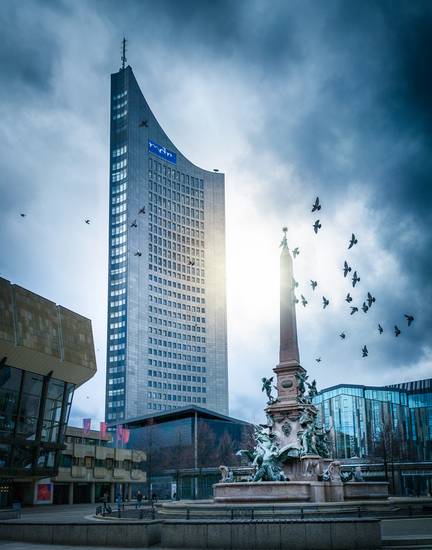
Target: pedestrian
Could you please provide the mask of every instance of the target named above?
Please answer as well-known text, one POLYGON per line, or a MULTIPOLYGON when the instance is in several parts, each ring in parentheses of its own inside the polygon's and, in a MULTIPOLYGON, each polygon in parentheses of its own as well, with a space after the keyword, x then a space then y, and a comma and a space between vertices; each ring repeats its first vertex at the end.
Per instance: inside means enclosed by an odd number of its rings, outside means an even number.
POLYGON ((107 512, 108 494, 107 492, 104 492, 102 498, 101 496, 101 501, 103 505, 103 513, 105 513, 107 512))
POLYGON ((136 494, 136 507, 137 509, 141 507, 143 498, 143 495, 141 491, 139 489, 136 494))

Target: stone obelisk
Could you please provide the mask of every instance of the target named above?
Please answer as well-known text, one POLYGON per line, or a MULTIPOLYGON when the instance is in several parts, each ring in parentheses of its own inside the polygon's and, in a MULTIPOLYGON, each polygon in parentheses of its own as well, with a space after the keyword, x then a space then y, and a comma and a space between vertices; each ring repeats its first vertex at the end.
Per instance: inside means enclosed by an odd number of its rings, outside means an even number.
POLYGON ((280 339, 279 364, 273 369, 277 376, 277 402, 271 406, 272 413, 280 409, 286 410, 287 404, 297 408, 298 404, 297 400, 298 394, 298 376, 306 372, 300 364, 299 352, 297 334, 296 311, 295 303, 296 301, 294 290, 293 261, 288 245, 286 236, 287 228, 283 228, 284 236, 281 245, 282 248, 280 258, 280 339))
POLYGON ((293 274, 293 261, 287 242, 287 228, 283 228, 284 236, 281 244, 280 269, 280 341, 279 364, 273 369, 277 377, 277 398, 269 402, 266 408, 267 417, 270 422, 270 430, 276 437, 281 453, 285 454, 284 472, 291 479, 305 479, 305 472, 313 458, 313 466, 315 470, 319 464, 320 457, 314 454, 311 456, 306 439, 309 437, 309 448, 311 429, 316 419, 316 409, 306 393, 306 371, 300 364, 299 352, 297 335, 295 285, 293 274))

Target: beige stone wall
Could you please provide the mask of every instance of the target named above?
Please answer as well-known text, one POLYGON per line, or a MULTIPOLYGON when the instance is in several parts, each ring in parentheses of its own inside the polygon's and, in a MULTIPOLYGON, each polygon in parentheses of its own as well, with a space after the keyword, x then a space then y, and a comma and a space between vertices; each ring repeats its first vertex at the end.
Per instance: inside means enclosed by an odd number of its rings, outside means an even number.
POLYGON ((45 375, 52 370, 54 377, 79 385, 91 378, 96 373, 96 362, 91 321, 84 317, 36 294, 0 278, 0 358, 7 357, 8 363, 15 367, 45 375))

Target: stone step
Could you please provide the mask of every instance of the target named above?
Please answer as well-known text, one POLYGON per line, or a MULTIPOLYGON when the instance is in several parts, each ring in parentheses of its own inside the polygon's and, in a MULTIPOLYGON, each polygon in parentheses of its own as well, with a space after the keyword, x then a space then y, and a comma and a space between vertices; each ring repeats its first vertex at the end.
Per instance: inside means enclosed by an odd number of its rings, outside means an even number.
POLYGON ((432 549, 432 535, 406 535, 404 536, 388 536, 382 538, 382 542, 383 548, 387 549, 392 548, 399 548, 400 550, 404 548, 427 548, 432 549))

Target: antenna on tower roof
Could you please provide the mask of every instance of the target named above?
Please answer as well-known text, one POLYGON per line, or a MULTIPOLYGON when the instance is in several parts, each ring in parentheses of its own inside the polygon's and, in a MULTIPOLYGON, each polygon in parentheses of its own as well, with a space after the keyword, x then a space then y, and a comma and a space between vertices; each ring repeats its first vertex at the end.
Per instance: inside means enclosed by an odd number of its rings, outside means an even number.
POLYGON ((122 69, 125 69, 125 65, 127 61, 126 54, 126 46, 127 42, 125 38, 125 36, 122 41, 122 55, 121 59, 122 63, 122 69))

